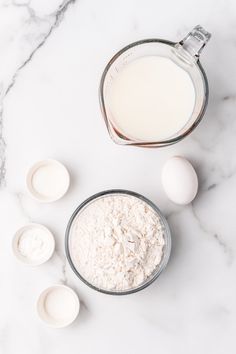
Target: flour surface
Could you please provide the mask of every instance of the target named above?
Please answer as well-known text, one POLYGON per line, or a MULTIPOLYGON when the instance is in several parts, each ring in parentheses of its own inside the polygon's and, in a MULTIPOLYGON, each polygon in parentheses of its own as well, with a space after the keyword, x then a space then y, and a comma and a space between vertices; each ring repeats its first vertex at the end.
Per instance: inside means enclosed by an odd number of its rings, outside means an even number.
POLYGON ((160 263, 163 255, 164 239, 164 232, 162 224, 158 215, 146 202, 142 201, 136 197, 129 196, 122 194, 120 195, 108 195, 95 200, 89 204, 77 217, 74 222, 70 239, 70 251, 73 262, 79 273, 88 281, 96 287, 107 290, 125 290, 134 288, 143 283, 153 272, 160 263))

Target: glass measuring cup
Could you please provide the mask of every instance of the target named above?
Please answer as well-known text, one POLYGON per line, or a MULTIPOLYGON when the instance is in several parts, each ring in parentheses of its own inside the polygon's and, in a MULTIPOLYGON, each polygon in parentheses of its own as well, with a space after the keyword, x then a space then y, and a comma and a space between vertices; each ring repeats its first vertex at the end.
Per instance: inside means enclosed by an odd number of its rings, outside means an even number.
POLYGON ((148 39, 139 41, 131 44, 122 49, 116 54, 113 57, 106 66, 101 79, 99 92, 100 104, 103 116, 110 136, 117 144, 126 145, 130 145, 148 147, 157 147, 166 146, 178 142, 193 131, 202 118, 206 109, 208 98, 208 84, 206 75, 200 63, 199 58, 201 51, 211 37, 211 35, 200 26, 196 26, 184 39, 177 43, 159 39, 148 39), (121 71, 130 63, 137 59, 148 56, 156 56, 170 59, 173 63, 187 72, 191 79, 195 90, 195 101, 191 116, 183 127, 170 136, 166 138, 158 140, 154 139, 146 140, 130 137, 115 124, 114 115, 110 106, 109 97, 114 81, 121 71))

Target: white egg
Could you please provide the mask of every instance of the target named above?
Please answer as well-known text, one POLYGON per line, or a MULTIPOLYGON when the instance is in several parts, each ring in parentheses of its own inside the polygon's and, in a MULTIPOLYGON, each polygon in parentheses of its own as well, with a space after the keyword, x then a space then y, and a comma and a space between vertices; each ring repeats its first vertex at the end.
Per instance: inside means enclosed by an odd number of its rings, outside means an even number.
POLYGON ((197 193, 198 189, 198 178, 196 173, 193 167, 189 161, 182 157, 178 156, 175 156, 166 161, 162 171, 162 181, 163 187, 169 199, 173 202, 177 204, 185 205, 191 203, 195 197, 197 193))

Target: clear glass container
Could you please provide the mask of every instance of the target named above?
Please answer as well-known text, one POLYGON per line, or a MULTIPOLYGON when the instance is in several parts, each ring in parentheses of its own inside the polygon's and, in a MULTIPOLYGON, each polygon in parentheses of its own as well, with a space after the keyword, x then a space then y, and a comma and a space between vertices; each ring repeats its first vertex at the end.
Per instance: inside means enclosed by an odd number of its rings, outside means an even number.
POLYGON ((171 248, 171 235, 170 230, 168 224, 166 220, 160 211, 155 204, 150 201, 150 200, 139 194, 131 191, 116 189, 112 190, 109 190, 98 193, 92 196, 79 205, 72 215, 70 219, 66 230, 65 241, 65 247, 67 259, 72 269, 77 276, 87 285, 93 289, 106 294, 115 295, 122 295, 131 294, 141 290, 145 288, 151 284, 159 276, 166 266, 168 262, 170 256, 171 248), (151 275, 141 284, 135 288, 128 289, 123 291, 115 291, 98 288, 86 280, 79 272, 75 265, 74 265, 70 250, 70 238, 72 234, 75 221, 77 217, 83 210, 86 207, 95 200, 111 195, 123 195, 135 197, 141 200, 149 205, 155 212, 158 216, 163 228, 163 233, 165 244, 163 249, 163 253, 161 261, 151 275))
POLYGON ((201 51, 209 39, 211 35, 200 26, 196 26, 184 39, 177 43, 172 42, 160 39, 149 39, 138 41, 127 46, 114 55, 107 65, 103 73, 100 84, 99 95, 101 110, 110 136, 116 144, 126 145, 130 145, 148 147, 159 147, 169 145, 178 142, 192 132, 201 120, 206 109, 209 94, 207 78, 199 60, 199 56, 201 51), (178 131, 173 135, 161 141, 148 141, 136 140, 129 138, 114 125, 114 121, 109 104, 109 93, 115 78, 126 65, 135 60, 145 56, 159 56, 168 58, 177 65, 183 69, 189 74, 195 89, 195 105, 191 116, 182 129, 178 131))

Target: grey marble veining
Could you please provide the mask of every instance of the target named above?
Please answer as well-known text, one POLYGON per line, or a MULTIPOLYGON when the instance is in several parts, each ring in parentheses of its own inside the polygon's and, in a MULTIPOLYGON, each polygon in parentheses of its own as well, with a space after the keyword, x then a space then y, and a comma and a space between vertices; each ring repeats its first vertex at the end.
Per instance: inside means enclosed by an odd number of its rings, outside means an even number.
POLYGON ((0 181, 3 187, 0 192, 0 265, 1 269, 0 334, 0 353, 7 354, 91 353, 135 354, 160 352, 164 354, 235 353, 236 293, 235 276, 236 234, 235 205, 236 171, 235 151, 236 147, 235 90, 236 68, 235 63, 236 1, 186 0, 158 2, 154 0, 122 0, 117 2, 106 0, 67 1, 57 0, 1 0, 0 7, 0 181), (139 149, 117 146, 109 140, 99 108, 98 91, 100 76, 107 62, 115 52, 127 44, 140 39, 155 37, 179 41, 197 24, 202 24, 213 36, 201 54, 201 62, 208 76, 210 91, 209 105, 204 118, 193 134, 178 144, 162 149, 139 149), (64 233, 70 216, 79 203, 92 194, 110 188, 124 188, 136 191, 153 200, 167 217, 172 232, 173 248, 169 264, 158 280, 148 289, 132 296, 117 298, 100 294, 89 289, 77 279, 66 261, 64 249, 64 233), (64 162, 71 174, 72 183, 69 192, 62 200, 49 204, 39 204, 28 195, 25 184, 26 171, 34 162, 43 158, 55 158, 64 162), (69 328, 58 331, 44 326, 36 316, 36 298, 45 287, 56 283, 67 284, 76 290, 81 300, 81 312, 76 322, 69 328), (30 268, 18 263, 11 252, 11 241, 16 230, 28 222, 38 222, 46 225, 55 234, 56 250, 51 260, 40 267, 30 268), (161 185, 161 169, 166 159, 174 155, 183 155, 192 162, 199 176, 199 192, 192 204, 185 207, 176 206, 168 200, 161 185))
MULTIPOLYGON (((31 6, 31 2, 3 1, 2 5, 3 15, 5 9, 7 17, 9 12, 14 12, 14 7, 19 8, 20 11, 25 10, 23 23, 27 24, 28 23, 32 26, 33 38, 31 38, 31 33, 23 30, 21 38, 15 40, 20 42, 19 43, 26 41, 30 43, 29 49, 22 53, 21 48, 16 51, 14 47, 11 51, 11 40, 10 43, 10 47, 9 54, 6 49, 6 59, 11 56, 15 55, 15 61, 7 76, 0 78, 0 88, 1 86, 0 99, 1 108, 0 115, 0 186, 5 186, 6 182, 5 178, 6 170, 6 159, 5 154, 6 146, 6 142, 4 138, 4 123, 3 119, 4 115, 4 100, 14 85, 22 69, 30 62, 34 55, 44 44, 57 26, 59 26, 69 6, 73 5, 76 0, 64 0, 49 14, 43 16, 37 15, 37 11, 31 6)), ((7 66, 8 62, 6 61, 4 70, 8 70, 7 66)), ((1 53, 4 57, 5 52, 1 53)), ((14 38, 11 39, 14 43, 14 38)))

